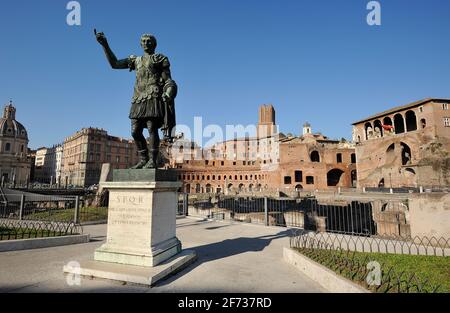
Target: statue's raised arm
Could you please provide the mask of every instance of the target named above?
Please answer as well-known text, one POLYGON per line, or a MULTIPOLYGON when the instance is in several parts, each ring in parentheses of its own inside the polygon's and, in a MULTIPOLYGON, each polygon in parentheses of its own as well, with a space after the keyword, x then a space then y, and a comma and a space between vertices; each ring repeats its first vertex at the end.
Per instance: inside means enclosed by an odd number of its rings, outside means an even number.
POLYGON ((94 29, 94 33, 98 42, 103 48, 106 56, 109 63, 113 69, 128 69, 129 67, 129 59, 124 59, 118 60, 114 53, 112 51, 110 47, 106 37, 104 33, 102 32, 97 33, 97 29, 94 29))

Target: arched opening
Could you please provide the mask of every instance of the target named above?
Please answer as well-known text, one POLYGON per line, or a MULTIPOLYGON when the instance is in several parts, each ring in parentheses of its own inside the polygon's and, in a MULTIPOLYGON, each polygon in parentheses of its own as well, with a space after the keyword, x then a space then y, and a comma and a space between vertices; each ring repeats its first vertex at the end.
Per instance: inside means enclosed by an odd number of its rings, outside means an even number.
POLYGON ((303 188, 304 187, 300 184, 299 184, 295 186, 295 191, 301 191, 303 188))
POLYGON ((200 193, 201 191, 201 185, 200 184, 196 184, 195 191, 196 193, 200 193))
POLYGON ((233 189, 233 184, 230 183, 230 185, 229 183, 227 187, 228 191, 232 191, 233 189))
POLYGON ((402 142, 401 143, 401 153, 402 165, 407 165, 411 164, 412 158, 411 151, 410 147, 406 144, 402 142))
POLYGON ((382 124, 383 130, 383 134, 390 134, 394 132, 394 129, 392 121, 390 117, 385 117, 383 120, 383 126, 382 124))
POLYGON ((404 121, 404 119, 402 115, 400 114, 396 114, 394 117, 394 126, 395 132, 396 134, 400 134, 405 132, 404 121))
POLYGON ((248 188, 249 192, 253 192, 253 184, 250 184, 248 188))
POLYGON ((212 192, 211 185, 212 184, 207 184, 206 187, 206 193, 211 193, 212 192))
POLYGON ((312 151, 310 157, 311 157, 311 161, 314 162, 320 162, 320 156, 318 151, 312 151))
POLYGON ((378 185, 379 188, 384 188, 385 184, 385 181, 383 177, 379 182, 378 185))
POLYGON ((417 120, 416 115, 414 111, 410 110, 411 111, 407 111, 405 115, 406 121, 406 128, 408 132, 417 130, 417 120))
POLYGON ((239 193, 240 192, 243 192, 245 187, 244 184, 240 184, 238 188, 239 193))
POLYGON ((260 192, 262 189, 262 185, 261 184, 257 184, 256 189, 256 191, 260 192))
POLYGON ((395 144, 393 143, 387 148, 386 153, 386 164, 388 164, 392 163, 395 159, 395 144))
POLYGON ((352 170, 351 173, 351 179, 352 187, 356 187, 357 185, 357 172, 356 170, 352 170))
POLYGON ((416 175, 416 173, 414 169, 410 168, 406 168, 405 171, 413 175, 416 175))
POLYGON ((374 123, 374 131, 375 135, 377 138, 382 137, 383 137, 383 129, 382 124, 380 120, 376 120, 374 123))
POLYGON ((334 186, 338 186, 339 183, 344 172, 342 170, 338 169, 333 169, 327 173, 327 185, 331 187, 334 186))
POLYGON ((190 184, 186 184, 185 187, 185 191, 184 192, 186 193, 190 193, 191 185, 190 184))
POLYGON ((373 128, 371 123, 369 122, 368 121, 365 125, 365 132, 366 140, 367 140, 372 137, 373 133, 373 128))
POLYGON ((421 127, 422 129, 426 127, 427 123, 426 124, 426 119, 422 118, 424 119, 421 119, 421 127))

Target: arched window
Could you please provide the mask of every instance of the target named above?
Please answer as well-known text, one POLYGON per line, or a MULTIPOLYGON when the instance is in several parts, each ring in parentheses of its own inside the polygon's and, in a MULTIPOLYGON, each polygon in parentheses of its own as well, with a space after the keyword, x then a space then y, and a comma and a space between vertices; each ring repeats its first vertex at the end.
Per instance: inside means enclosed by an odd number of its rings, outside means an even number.
POLYGON ((373 128, 371 123, 369 122, 368 121, 365 125, 365 130, 366 140, 367 140, 372 137, 373 133, 373 128))
POLYGON ((382 124, 380 120, 376 120, 374 123, 374 132, 377 138, 378 137, 383 137, 383 129, 382 124))
POLYGON ((318 151, 312 151, 310 157, 311 157, 311 161, 314 162, 320 162, 320 156, 318 151))
POLYGON ((211 193, 212 191, 211 186, 212 185, 208 184, 206 186, 206 193, 211 193))
POLYGON ((357 183, 357 172, 356 170, 352 170, 351 173, 351 179, 352 187, 356 187, 357 183))
POLYGON ((406 119, 406 127, 408 132, 417 130, 417 120, 415 112, 410 110, 411 111, 407 111, 405 115, 406 119))
POLYGON ((401 143, 401 153, 402 165, 407 165, 411 164, 412 158, 411 151, 410 147, 406 144, 402 142, 401 143))
POLYGON ((394 117, 394 124, 395 132, 396 134, 400 134, 405 132, 404 121, 403 116, 400 114, 396 114, 394 117))
POLYGON ((395 159, 395 144, 393 143, 387 148, 386 153, 386 164, 388 164, 392 163, 395 159))
POLYGON ((344 173, 342 170, 338 169, 333 169, 327 173, 327 185, 330 186, 338 186, 339 183, 341 179, 342 174, 344 173))
POLYGON ((421 125, 422 129, 426 127, 426 119, 422 118, 424 119, 421 119, 421 125))

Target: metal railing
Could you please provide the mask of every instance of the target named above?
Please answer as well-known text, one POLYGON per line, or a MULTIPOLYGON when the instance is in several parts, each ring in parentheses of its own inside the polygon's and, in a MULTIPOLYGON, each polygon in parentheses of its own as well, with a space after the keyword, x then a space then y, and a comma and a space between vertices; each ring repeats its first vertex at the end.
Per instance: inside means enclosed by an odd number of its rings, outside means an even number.
POLYGON ((0 219, 0 241, 11 240, 24 239, 65 236, 82 234, 83 230, 80 226, 73 223, 54 222, 36 221, 30 221, 8 220, 0 219))
POLYGON ((421 257, 427 257, 426 262, 430 262, 431 258, 437 258, 443 260, 450 255, 450 239, 446 238, 424 237, 389 239, 391 238, 372 238, 333 234, 314 233, 305 231, 300 231, 290 237, 290 246, 304 255, 373 292, 389 293, 387 292, 406 293, 416 292, 423 293, 448 292, 448 286, 431 281, 429 274, 419 275, 412 268, 394 265, 400 262, 397 256, 394 261, 388 262, 388 258, 395 254, 421 257), (378 266, 378 273, 373 271, 378 266), (374 275, 374 273, 378 275, 378 280, 374 275), (376 262, 377 258, 381 263, 376 262))
POLYGON ((362 202, 341 200, 337 201, 325 200, 318 201, 315 197, 307 197, 300 199, 261 197, 248 197, 195 194, 181 194, 178 206, 178 213, 182 215, 189 215, 224 220, 229 220, 273 226, 290 227, 325 232, 348 234, 363 236, 409 236, 410 232, 408 203, 403 200, 376 201, 362 202))

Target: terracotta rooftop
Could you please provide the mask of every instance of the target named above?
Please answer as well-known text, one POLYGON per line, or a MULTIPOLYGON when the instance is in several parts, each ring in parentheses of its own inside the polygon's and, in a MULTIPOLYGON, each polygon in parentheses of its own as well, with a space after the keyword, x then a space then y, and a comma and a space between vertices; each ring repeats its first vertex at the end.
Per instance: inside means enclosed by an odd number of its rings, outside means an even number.
POLYGON ((434 101, 439 101, 450 102, 450 99, 449 99, 428 98, 417 101, 401 106, 395 107, 391 109, 382 112, 356 122, 351 125, 356 125, 364 122, 384 116, 390 114, 407 109, 422 105, 423 104, 434 101))

